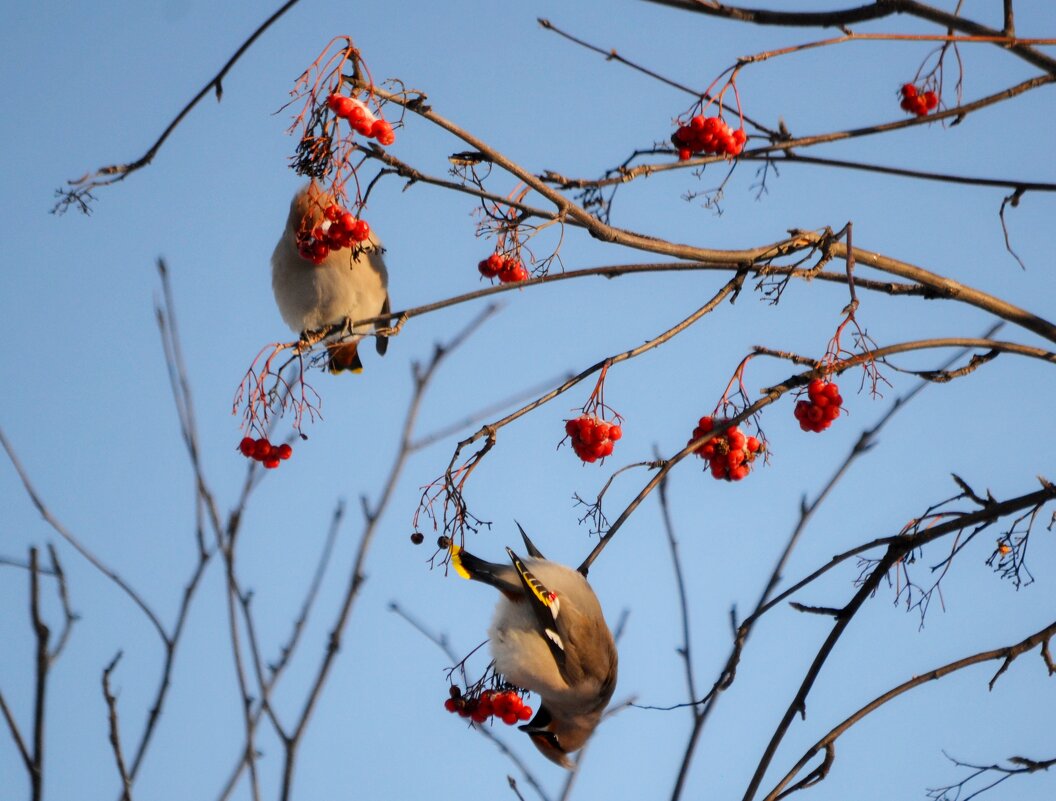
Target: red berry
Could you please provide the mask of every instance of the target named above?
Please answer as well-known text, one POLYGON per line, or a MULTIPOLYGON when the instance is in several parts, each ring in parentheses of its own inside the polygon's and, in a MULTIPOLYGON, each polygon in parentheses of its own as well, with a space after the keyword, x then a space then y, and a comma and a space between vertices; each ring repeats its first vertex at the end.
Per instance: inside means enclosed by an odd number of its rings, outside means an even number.
POLYGON ((757 438, 753 436, 747 437, 745 445, 749 452, 754 453, 758 452, 761 448, 761 442, 757 438))
POLYGON ((498 270, 494 269, 492 259, 490 258, 482 260, 478 263, 478 270, 483 277, 488 278, 495 278, 498 274, 498 270))
POLYGON ((519 717, 518 713, 510 711, 501 716, 504 723, 508 725, 514 725, 519 721, 519 717))
POLYGON ((311 244, 311 260, 317 264, 322 262, 328 254, 330 249, 325 243, 317 240, 311 244))
POLYGON ((373 122, 371 130, 371 136, 378 140, 379 144, 386 146, 393 144, 395 137, 391 125, 385 120, 379 119, 373 122))
POLYGON ((453 698, 449 698, 444 701, 444 707, 448 712, 452 713, 456 712, 458 708, 457 704, 453 698))
POLYGON ((248 437, 244 437, 240 442, 238 447, 240 451, 245 457, 250 458, 252 457, 255 449, 255 439, 248 437))
POLYGON ((710 432, 713 428, 713 418, 710 416, 706 416, 700 418, 698 422, 698 426, 704 434, 710 432))
POLYGON ((277 458, 266 458, 263 462, 264 467, 268 469, 273 469, 278 467, 281 461, 277 458))
POLYGON ((711 466, 711 472, 713 477, 717 479, 723 479, 727 477, 726 465, 713 462, 711 466))
POLYGON ((750 469, 746 464, 731 468, 729 476, 732 481, 739 481, 746 477, 750 473, 750 469))
POLYGON ((269 441, 265 438, 261 438, 255 441, 252 457, 258 461, 262 461, 267 458, 270 453, 271 446, 269 441))
POLYGON ((533 709, 529 706, 523 704, 519 711, 518 715, 520 720, 525 721, 530 720, 533 714, 533 709))
POLYGON ((504 283, 512 283, 526 281, 529 277, 526 267, 518 260, 510 271, 504 271, 500 275, 500 280, 504 283))
POLYGON ((292 446, 287 443, 282 443, 278 448, 278 455, 280 459, 284 460, 288 460, 292 455, 292 446))
POLYGON ((336 93, 329 95, 327 101, 327 105, 338 117, 347 117, 354 106, 353 102, 349 97, 336 93))
POLYGON ((915 85, 911 83, 905 83, 901 88, 901 93, 904 98, 913 98, 917 96, 917 89, 915 85))
POLYGON ((622 436, 622 429, 620 425, 614 423, 610 425, 609 432, 609 438, 613 441, 619 440, 622 436))
POLYGON ((930 90, 924 93, 923 98, 925 102, 926 110, 930 111, 935 109, 938 104, 938 95, 933 91, 930 90))
POLYGON ((687 148, 680 148, 678 152, 678 157, 679 161, 688 161, 692 156, 692 151, 687 148))
POLYGON ((355 241, 360 242, 367 240, 370 236, 370 228, 367 222, 363 220, 357 220, 352 229, 352 237, 355 241))

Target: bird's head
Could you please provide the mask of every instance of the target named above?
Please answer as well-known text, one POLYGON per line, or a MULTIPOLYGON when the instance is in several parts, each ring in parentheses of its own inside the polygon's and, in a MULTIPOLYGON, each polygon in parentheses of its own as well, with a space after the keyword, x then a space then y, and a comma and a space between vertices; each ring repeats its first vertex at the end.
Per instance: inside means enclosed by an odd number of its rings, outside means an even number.
POLYGON ((583 747, 596 728, 601 718, 601 710, 567 716, 552 712, 544 704, 530 723, 519 728, 527 733, 538 750, 550 760, 570 771, 574 766, 568 755, 583 747))

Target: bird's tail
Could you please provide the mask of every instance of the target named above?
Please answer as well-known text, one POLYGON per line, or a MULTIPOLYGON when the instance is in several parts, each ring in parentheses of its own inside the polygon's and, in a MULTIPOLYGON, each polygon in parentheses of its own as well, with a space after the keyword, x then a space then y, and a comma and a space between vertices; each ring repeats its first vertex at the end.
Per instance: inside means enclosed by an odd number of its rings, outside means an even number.
POLYGON ((327 345, 328 354, 329 356, 327 366, 330 373, 337 374, 347 370, 356 373, 362 372, 363 366, 358 351, 358 341, 331 344, 327 345))
POLYGON ((513 597, 517 597, 523 594, 517 574, 510 565, 502 565, 489 562, 472 555, 457 545, 451 544, 451 565, 461 578, 474 580, 488 584, 513 597))

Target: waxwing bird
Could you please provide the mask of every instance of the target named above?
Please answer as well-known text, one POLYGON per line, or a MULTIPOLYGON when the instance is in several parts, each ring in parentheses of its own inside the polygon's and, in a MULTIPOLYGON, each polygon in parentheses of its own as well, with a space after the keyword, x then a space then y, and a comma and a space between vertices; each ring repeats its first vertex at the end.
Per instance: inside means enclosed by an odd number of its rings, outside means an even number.
MULTIPOLYGON (((312 232, 324 231, 337 224, 327 218, 327 210, 334 206, 334 199, 312 183, 294 195, 285 229, 272 255, 272 287, 282 319, 298 334, 322 329, 333 325, 387 314, 391 310, 387 287, 387 271, 381 254, 384 248, 372 231, 361 243, 329 249, 324 246, 313 254, 305 250, 304 241, 311 240, 312 232)), ((357 346, 371 326, 359 326, 352 330, 353 336, 337 334, 334 342, 328 343, 328 368, 335 373, 347 370, 359 372, 362 368, 357 346)), ((380 336, 376 338, 376 351, 383 356, 388 346, 388 337, 380 336)))
POLYGON ((528 555, 524 560, 507 547, 510 564, 489 563, 453 545, 451 564, 461 576, 491 585, 502 593, 489 630, 490 645, 496 671, 512 684, 539 694, 541 702, 537 715, 521 728, 546 757, 567 769, 573 766, 567 755, 581 748, 596 728, 616 686, 618 652, 597 598, 583 574, 574 569, 545 559, 521 528, 528 555))

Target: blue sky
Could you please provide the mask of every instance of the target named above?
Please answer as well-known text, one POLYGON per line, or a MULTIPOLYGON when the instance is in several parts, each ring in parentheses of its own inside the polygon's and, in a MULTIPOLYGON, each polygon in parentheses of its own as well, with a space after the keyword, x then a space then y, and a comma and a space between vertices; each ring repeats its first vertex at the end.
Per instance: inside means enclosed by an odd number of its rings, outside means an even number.
MULTIPOLYGON (((395 77, 428 94, 432 107, 530 170, 593 178, 638 148, 665 141, 690 98, 541 30, 537 17, 701 89, 739 56, 821 38, 819 31, 750 28, 643 3, 347 4, 304 0, 261 37, 225 79, 222 103, 207 97, 174 133, 149 167, 98 193, 92 216, 49 214, 54 189, 88 170, 137 157, 276 4, 167 2, 33 3, 6 10, 0 31, 7 110, 0 120, 5 179, 0 194, 6 257, 0 300, 6 390, 0 398, 0 424, 52 513, 172 624, 195 559, 194 479, 182 444, 154 316, 159 256, 168 262, 202 447, 203 470, 224 513, 235 505, 246 474, 231 398, 261 346, 289 336, 271 297, 268 261, 300 179, 286 167, 294 145, 282 107, 295 79, 334 34, 352 35, 377 79, 395 77)), ((407 539, 422 487, 441 473, 464 430, 410 456, 373 545, 343 648, 300 751, 296 797, 510 797, 507 772, 533 797, 519 772, 492 745, 444 712, 446 656, 387 608, 394 601, 465 654, 485 637, 493 591, 429 568, 430 549, 407 539)), ((494 526, 466 542, 479 555, 498 560, 521 522, 548 556, 575 565, 594 543, 571 496, 594 496, 618 467, 682 449, 698 417, 710 411, 738 362, 754 344, 821 356, 847 301, 845 289, 820 282, 792 284, 776 308, 748 290, 669 343, 608 373, 606 400, 626 418, 625 436, 605 465, 581 465, 561 440, 563 421, 590 395, 590 381, 505 429, 469 485, 471 508, 494 526)), ((1004 192, 799 165, 784 166, 757 200, 755 164, 735 170, 719 215, 680 195, 718 184, 725 170, 665 172, 621 189, 613 224, 710 248, 741 248, 781 239, 788 229, 854 224, 855 244, 947 275, 1052 319, 1051 195, 1030 193, 1006 217, 1024 272, 1005 251, 997 213, 1004 192)), ((273 659, 294 621, 338 498, 349 507, 304 643, 273 699, 281 718, 292 721, 322 653, 362 530, 359 497, 377 498, 392 460, 411 388, 411 368, 481 311, 480 301, 414 319, 360 377, 315 376, 324 414, 287 464, 265 476, 247 509, 238 548, 241 585, 252 589, 262 651, 273 659)), ((897 416, 814 517, 784 574, 789 584, 855 544, 894 533, 933 503, 957 493, 950 472, 1001 499, 1035 490, 1039 474, 1053 479, 1052 366, 1006 354, 962 380, 930 387, 897 416)), ((671 473, 669 496, 687 576, 697 687, 709 687, 729 652, 729 607, 747 613, 795 522, 801 495, 815 495, 860 434, 916 381, 889 369, 881 400, 857 391, 858 375, 841 378, 848 414, 821 436, 798 431, 788 398, 763 416, 773 459, 739 485, 714 481, 689 459, 671 473)), ((504 293, 502 310, 437 372, 417 421, 421 435, 652 338, 701 305, 727 279, 712 273, 586 279, 504 293)), ((775 781, 819 735, 876 695, 914 675, 970 653, 1016 642, 1051 622, 1056 599, 1050 506, 1035 527, 1029 558, 1037 582, 1017 591, 984 565, 996 535, 984 532, 957 561, 922 629, 885 584, 858 616, 823 670, 804 721, 794 724, 767 778, 775 781)), ((117 797, 99 675, 120 649, 124 657, 113 675, 125 738, 137 740, 159 676, 163 648, 141 611, 42 522, 8 461, 0 465, 0 557, 24 559, 29 546, 56 543, 79 619, 49 685, 45 786, 49 798, 117 797)), ((832 775, 809 793, 817 799, 923 797, 925 788, 962 778, 941 752, 984 764, 1016 754, 1052 759, 1053 687, 1036 652, 1021 657, 989 693, 993 665, 969 669, 887 705, 841 739, 832 775)), ((137 798, 215 798, 233 765, 242 735, 219 559, 213 559, 191 608, 164 717, 135 787, 137 798)), ((931 46, 890 41, 825 48, 747 68, 737 80, 746 113, 802 136, 902 119, 896 94, 931 46)), ((658 706, 685 701, 677 596, 655 495, 631 517, 589 575, 612 623, 627 609, 617 699, 658 706)), ((721 698, 700 742, 687 787, 694 796, 738 797, 830 623, 780 607, 755 629, 733 688, 721 698)), ((941 172, 1051 182, 1052 88, 1041 88, 947 128, 936 124, 814 148, 810 154, 941 172)), ((372 195, 368 219, 385 242, 396 310, 479 288, 476 264, 492 246, 475 238, 474 202, 462 195, 386 180, 372 195)), ((599 728, 576 784, 579 797, 667 797, 689 729, 689 713, 626 709, 599 728)), ((993 320, 981 311, 952 303, 861 293, 860 318, 880 345, 924 337, 981 335, 993 320)), ((32 651, 25 570, 0 565, 0 689, 26 731, 32 715, 32 651)), ((988 45, 964 46, 965 98, 975 99, 1035 75, 1036 70, 988 45)), ((437 176, 464 144, 414 117, 398 132, 393 154, 437 176)), ((644 260, 569 228, 560 250, 566 269, 644 260)), ((857 569, 850 563, 796 597, 803 603, 837 607, 851 597, 857 569)), ((0 798, 25 798, 22 763, 5 729, 0 735, 0 798)), ((554 797, 563 778, 517 731, 500 732, 554 797)), ((1056 35, 1056 9, 1021 2, 1016 19, 1020 35, 1056 35)), ((1053 776, 1013 778, 990 798, 1051 799, 1053 776)), ((612 520, 648 480, 641 468, 616 478, 605 505, 612 520)), ((263 726, 261 778, 271 798, 281 769, 281 744, 263 726)), ((752 392, 787 377, 788 365, 754 361, 746 380, 752 392)), ((998 26, 1000 3, 964 2, 964 14, 998 26)), ((863 31, 934 32, 901 18, 863 31)), ((899 366, 932 368, 948 354, 901 357, 899 366)), ((1007 325, 1000 337, 1044 348, 1041 338, 1007 325)), ((56 630, 62 613, 46 581, 44 614, 56 630)), ((940 544, 917 563, 921 582, 944 553, 940 544)), ((496 175, 490 187, 506 194, 515 181, 496 175)))

